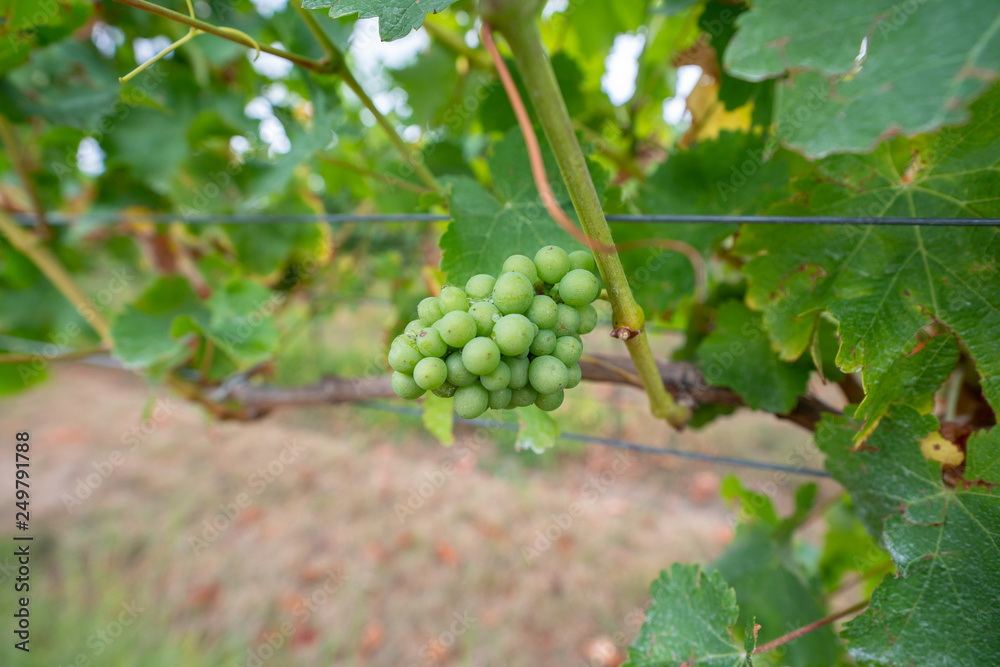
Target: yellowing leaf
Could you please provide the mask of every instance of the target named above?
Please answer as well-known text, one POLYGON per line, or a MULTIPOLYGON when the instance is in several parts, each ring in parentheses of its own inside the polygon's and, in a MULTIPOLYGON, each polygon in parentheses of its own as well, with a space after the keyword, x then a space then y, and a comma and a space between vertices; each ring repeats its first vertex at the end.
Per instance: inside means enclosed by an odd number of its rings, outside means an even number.
POLYGON ((958 466, 964 461, 965 457, 964 452, 954 443, 942 436, 939 431, 935 431, 920 440, 921 452, 926 459, 940 462, 944 465, 953 466, 958 466))

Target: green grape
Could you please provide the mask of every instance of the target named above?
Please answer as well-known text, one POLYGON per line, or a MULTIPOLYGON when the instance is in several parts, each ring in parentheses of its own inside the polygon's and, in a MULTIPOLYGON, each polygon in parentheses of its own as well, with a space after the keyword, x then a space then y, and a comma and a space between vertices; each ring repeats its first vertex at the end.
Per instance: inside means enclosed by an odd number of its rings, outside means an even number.
POLYGON ((495 342, 489 338, 483 337, 477 337, 467 343, 462 351, 462 361, 466 368, 471 372, 477 375, 487 375, 495 371, 501 360, 500 350, 495 342))
POLYGON ((460 311, 452 311, 445 314, 435 325, 445 343, 452 347, 461 348, 476 336, 477 330, 476 322, 468 312, 460 311))
POLYGON ((454 406, 456 414, 461 417, 467 419, 473 419, 483 414, 489 406, 489 392, 477 383, 462 387, 457 389, 454 396, 454 406))
MULTIPOLYGON (((502 317, 495 325, 493 333, 493 338, 502 353, 508 356, 517 356, 528 351, 534 337, 534 326, 525 316, 517 314, 510 314, 502 317)), ((518 275, 516 274, 504 274, 508 275, 518 275)))
POLYGON ((540 393, 551 393, 564 388, 568 380, 568 371, 564 363, 552 356, 539 356, 530 362, 528 374, 529 382, 534 389, 540 393))
POLYGON ((445 363, 442 359, 434 357, 427 357, 420 361, 416 366, 413 372, 413 378, 417 385, 426 390, 432 390, 438 388, 447 380, 448 374, 448 369, 445 363))
POLYGON ((426 357, 443 357, 449 348, 442 338, 439 331, 431 327, 427 327, 418 333, 416 343, 418 351, 426 357))
POLYGON ((462 352, 454 352, 445 360, 448 371, 447 381, 457 387, 462 387, 470 385, 476 381, 477 376, 466 369, 462 361, 462 352))
POLYGON ((582 342, 574 336, 566 336, 558 339, 554 350, 551 354, 563 363, 567 368, 572 365, 578 362, 582 354, 583 349, 582 342))
POLYGON ((543 329, 536 334, 529 349, 530 354, 537 356, 550 355, 556 349, 557 341, 557 337, 553 331, 543 329))
POLYGON ((510 380, 508 386, 512 389, 517 389, 525 386, 528 382, 528 376, 529 360, 525 357, 516 357, 505 356, 501 359, 508 367, 510 371, 510 380))
POLYGON ((479 274, 471 277, 466 284, 465 291, 468 297, 472 299, 486 299, 491 296, 496 280, 493 276, 486 274, 479 274))
POLYGON ((536 285, 541 282, 538 275, 534 262, 526 256, 517 254, 508 257, 503 264, 501 274, 511 272, 521 273, 527 277, 532 285, 536 285))
POLYGON ((418 398, 425 393, 425 390, 419 386, 411 376, 398 372, 393 373, 391 380, 391 386, 396 395, 403 399, 412 400, 418 398))
POLYGON ((581 382, 582 376, 582 370, 578 362, 568 366, 568 378, 566 386, 566 389, 571 389, 577 386, 581 382))
POLYGON ((439 387, 432 390, 432 393, 437 396, 443 398, 452 398, 454 395, 457 388, 454 384, 446 381, 439 387))
POLYGON ((590 304, 577 308, 580 318, 579 332, 581 335, 589 333, 594 330, 597 324, 598 317, 596 309, 590 304))
POLYGON ((567 254, 562 248, 550 245, 542 248, 537 252, 534 258, 534 262, 538 275, 546 282, 552 284, 558 283, 571 268, 569 258, 567 254))
POLYGON ((425 326, 421 320, 417 319, 409 322, 404 329, 404 333, 411 333, 416 334, 420 332, 425 326))
POLYGON ((580 314, 574 307, 563 304, 558 305, 558 315, 557 324, 554 330, 558 337, 577 334, 581 323, 581 318, 580 314))
POLYGON ((407 343, 400 341, 392 344, 388 356, 389 365, 396 371, 402 373, 411 374, 417 364, 422 358, 422 356, 419 351, 407 343))
POLYGON ((491 303, 487 301, 481 301, 472 305, 468 312, 472 316, 476 323, 478 336, 489 336, 492 334, 496 320, 500 318, 499 310, 491 303))
POLYGON ((568 254, 569 262, 572 269, 581 269, 596 273, 596 264, 594 258, 590 252, 577 250, 568 254))
POLYGON ((553 411, 560 407, 564 399, 564 391, 561 389, 555 392, 543 394, 539 394, 534 404, 543 411, 553 411))
POLYGON ((461 311, 467 311, 469 307, 468 299, 465 291, 460 288, 452 286, 445 286, 442 289, 438 298, 439 305, 442 313, 446 315, 450 312, 461 311))
POLYGON ((571 306, 580 307, 590 304, 597 296, 599 292, 599 282, 592 272, 582 269, 575 269, 568 272, 559 283, 559 295, 563 302, 571 306))
POLYGON ((533 404, 538 396, 538 392, 529 386, 512 389, 512 395, 507 408, 525 407, 533 404))
POLYGON ((494 287, 492 295, 493 303, 502 314, 522 313, 528 309, 534 298, 535 292, 529 279, 520 273, 505 273, 499 277, 494 287))
POLYGON ((420 319, 426 326, 431 326, 443 316, 437 297, 428 297, 419 302, 417 311, 420 319))
POLYGON ((501 361, 493 372, 489 374, 485 374, 480 377, 480 381, 487 390, 493 392, 508 388, 511 378, 511 372, 507 363, 501 361))
POLYGON ((508 388, 504 388, 502 389, 490 392, 489 405, 490 409, 504 409, 509 405, 512 395, 512 390, 508 388))
POLYGON ((536 295, 533 299, 531 304, 524 315, 541 329, 553 329, 556 325, 558 313, 558 308, 556 303, 551 297, 544 295, 536 295))

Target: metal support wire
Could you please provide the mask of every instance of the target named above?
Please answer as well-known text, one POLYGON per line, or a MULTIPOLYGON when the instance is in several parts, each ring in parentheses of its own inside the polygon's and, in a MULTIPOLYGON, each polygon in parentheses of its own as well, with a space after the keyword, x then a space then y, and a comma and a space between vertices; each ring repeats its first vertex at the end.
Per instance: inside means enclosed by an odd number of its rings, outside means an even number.
MULTIPOLYGON (((559 437, 563 439, 577 442, 598 444, 609 447, 649 454, 666 456, 732 466, 758 469, 823 478, 829 478, 830 474, 822 470, 798 467, 739 458, 718 456, 669 448, 655 447, 616 439, 564 432, 559 437)), ((410 417, 420 418, 423 412, 418 409, 376 402, 365 401, 354 404, 358 407, 410 417)), ((454 422, 491 429, 517 431, 520 426, 512 423, 480 418, 472 419, 465 419, 455 416, 454 422)))
MULTIPOLYGON (((77 214, 49 213, 49 224, 58 226, 99 224, 107 225, 131 222, 235 225, 328 223, 333 224, 357 223, 372 224, 397 223, 425 224, 451 221, 450 215, 421 213, 403 214, 305 214, 293 215, 271 214, 191 214, 151 213, 147 214, 108 212, 91 212, 77 214)), ((607 215, 607 221, 622 224, 739 224, 812 225, 939 226, 1000 226, 1000 218, 853 217, 835 216, 750 216, 744 215, 724 216, 702 215, 620 215, 607 215)), ((28 213, 13 213, 15 220, 23 226, 34 225, 35 215, 28 213)))

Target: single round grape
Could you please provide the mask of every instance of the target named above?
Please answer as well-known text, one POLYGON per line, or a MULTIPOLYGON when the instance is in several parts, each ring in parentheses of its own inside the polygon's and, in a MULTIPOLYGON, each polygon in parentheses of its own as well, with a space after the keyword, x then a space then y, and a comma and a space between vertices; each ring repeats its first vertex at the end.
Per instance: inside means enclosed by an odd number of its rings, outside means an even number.
POLYGON ((426 326, 431 326, 443 316, 437 297, 428 297, 419 302, 417 311, 420 319, 426 326))
POLYGON ((468 299, 465 291, 460 288, 452 286, 446 286, 441 289, 440 294, 438 298, 439 306, 443 314, 448 314, 449 312, 462 311, 467 311, 469 307, 468 299))
POLYGON ((548 283, 554 284, 560 282, 563 277, 571 268, 569 258, 566 252, 560 247, 551 245, 542 248, 537 252, 534 258, 534 263, 538 274, 541 279, 548 283))
POLYGON ((490 409, 504 409, 509 405, 512 395, 512 391, 508 388, 504 388, 502 389, 490 392, 489 405, 490 409))
POLYGON ((508 386, 512 389, 517 389, 525 386, 528 382, 528 376, 529 360, 525 357, 511 357, 505 356, 501 359, 508 367, 510 371, 510 378, 508 386))
POLYGON ((452 398, 457 388, 454 384, 446 381, 439 387, 432 390, 432 393, 437 396, 443 398, 452 398))
POLYGON ((422 357, 419 351, 407 343, 401 342, 397 342, 391 345, 388 357, 389 365, 397 372, 408 374, 412 374, 415 367, 422 357))
POLYGON ((501 275, 496 282, 492 294, 493 303, 502 314, 522 313, 528 309, 534 298, 535 292, 529 279, 520 273, 513 272, 501 275))
POLYGON ((554 350, 551 354, 563 363, 567 368, 572 365, 577 363, 581 357, 583 349, 582 342, 574 336, 566 336, 558 339, 554 350))
POLYGON ((528 374, 529 382, 534 389, 540 393, 551 393, 565 388, 568 378, 568 371, 565 365, 559 360, 552 356, 539 356, 530 362, 528 374))
POLYGON ((425 325, 420 319, 409 321, 404 330, 404 333, 411 333, 416 334, 420 332, 425 326, 425 325))
POLYGON ((489 338, 483 337, 477 337, 468 342, 462 351, 462 361, 466 368, 471 372, 477 375, 487 375, 495 371, 501 360, 500 350, 495 342, 489 338))
POLYGON ((534 404, 543 411, 553 411, 560 407, 564 399, 564 391, 561 389, 555 392, 544 394, 539 394, 534 404))
POLYGON ((417 335, 416 345, 419 352, 426 357, 443 357, 449 348, 442 338, 439 331, 431 327, 427 327, 420 331, 417 335))
POLYGON ((597 296, 599 292, 599 283, 595 275, 589 271, 582 269, 575 269, 568 272, 559 283, 559 295, 563 302, 571 306, 580 307, 590 304, 597 296))
POLYGON ((582 370, 578 362, 568 366, 568 377, 566 389, 571 389, 577 386, 581 382, 582 376, 582 370))
POLYGON ((449 311, 435 325, 445 343, 452 347, 461 348, 476 336, 477 330, 476 322, 468 312, 460 311, 449 311))
POLYGON ((477 383, 466 386, 457 389, 454 396, 454 406, 456 414, 461 417, 467 419, 472 419, 478 417, 484 413, 489 406, 489 392, 477 383))
POLYGON ((411 376, 400 372, 394 372, 391 379, 391 386, 396 395, 403 399, 412 400, 418 398, 425 393, 425 390, 419 386, 411 376))
POLYGON ((493 276, 486 274, 478 274, 471 277, 466 284, 465 291, 468 297, 472 299, 485 299, 491 296, 496 280, 493 276))
POLYGON ((500 317, 499 310, 491 303, 487 301, 481 301, 472 305, 468 312, 472 316, 476 323, 478 336, 491 336, 496 322, 500 317))
POLYGON ((529 349, 530 353, 537 356, 551 355, 556 348, 557 338, 554 332, 550 330, 543 329, 536 334, 529 349))
POLYGON ((447 380, 448 374, 448 369, 445 363, 442 359, 434 357, 428 357, 421 360, 416 366, 413 372, 413 378, 417 385, 426 390, 432 390, 438 388, 447 380))
POLYGON ((581 335, 589 333, 596 327, 598 319, 597 310, 590 304, 577 308, 580 318, 579 332, 581 335))
POLYGON ((535 295, 531 304, 524 315, 541 329, 554 329, 557 320, 558 312, 557 303, 550 297, 545 295, 535 295))
POLYGON ((558 337, 577 334, 581 323, 581 318, 580 314, 574 307, 563 304, 558 305, 558 316, 556 326, 554 330, 558 337))
POLYGON ((596 273, 596 264, 593 255, 586 251, 579 250, 571 252, 568 256, 570 263, 571 269, 581 269, 596 273))
POLYGON ((480 377, 480 381, 487 390, 493 392, 508 388, 511 378, 511 372, 507 363, 501 361, 493 372, 489 374, 485 374, 480 377))
POLYGON ((445 360, 448 371, 447 381, 457 387, 462 387, 470 385, 476 381, 477 376, 466 369, 462 361, 462 356, 461 352, 454 352, 445 360))
POLYGON ((526 256, 517 254, 508 257, 503 264, 501 273, 516 272, 525 275, 529 280, 532 285, 540 284, 540 280, 533 260, 526 256))
MULTIPOLYGON (((502 353, 508 356, 517 356, 527 352, 534 338, 534 326, 525 316, 518 314, 510 314, 502 317, 495 325, 493 333, 493 338, 502 353)), ((508 275, 518 275, 516 274, 504 274, 508 275)))
POLYGON ((512 395, 507 408, 525 407, 533 404, 538 396, 538 392, 529 386, 512 389, 512 395))

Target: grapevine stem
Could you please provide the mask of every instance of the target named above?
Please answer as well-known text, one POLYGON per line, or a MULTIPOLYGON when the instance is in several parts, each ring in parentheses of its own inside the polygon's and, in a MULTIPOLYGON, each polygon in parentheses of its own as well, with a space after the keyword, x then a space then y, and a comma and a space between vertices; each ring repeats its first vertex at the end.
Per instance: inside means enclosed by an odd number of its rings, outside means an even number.
POLYGON ((753 655, 761 654, 772 650, 782 645, 794 640, 819 628, 834 622, 844 617, 860 611, 867 607, 869 603, 867 600, 827 617, 813 622, 756 648, 753 652, 753 655))
MULTIPOLYGON (((682 426, 690 416, 688 409, 675 403, 664 387, 647 338, 643 333, 644 313, 633 297, 598 196, 573 129, 572 123, 541 38, 536 18, 533 14, 525 13, 515 20, 505 21, 501 31, 510 46, 534 105, 585 233, 584 243, 595 250, 595 258, 605 283, 613 309, 613 323, 616 331, 621 332, 649 398, 651 411, 655 416, 666 419, 674 426, 682 426)), ((541 162, 541 155, 522 104, 518 105, 511 96, 522 127, 532 160, 532 168, 540 195, 551 215, 576 239, 579 232, 555 201, 541 162)), ((483 42, 491 52, 509 94, 512 87, 509 74, 504 78, 505 67, 491 39, 492 27, 484 21, 483 42)))
POLYGON ((39 354, 22 354, 18 353, 4 354, 0 354, 0 364, 7 364, 28 363, 40 360, 48 362, 70 361, 77 360, 100 354, 106 351, 104 347, 94 347, 83 349, 73 350, 57 356, 50 356, 39 354))
POLYGON ((17 174, 37 216, 39 230, 45 239, 51 239, 51 231, 46 214, 37 190, 31 178, 26 159, 17 140, 13 127, 4 115, 0 114, 0 139, 5 147, 17 174))
POLYGON ((409 181, 386 174, 380 173, 360 166, 353 163, 335 158, 325 155, 318 155, 320 159, 336 167, 351 171, 359 174, 385 183, 393 187, 400 187, 419 194, 427 194, 433 191, 409 181))
POLYGON ((110 325, 107 320, 93 308, 87 307, 88 299, 86 295, 47 247, 43 246, 37 237, 23 230, 6 214, 0 212, 0 230, 8 239, 13 246, 31 260, 38 268, 56 287, 78 311, 99 335, 105 346, 111 347, 110 325))
POLYGON ((313 15, 302 6, 302 0, 296 0, 291 3, 302 18, 308 28, 322 48, 330 62, 339 63, 340 52, 327 34, 318 23, 313 15))

